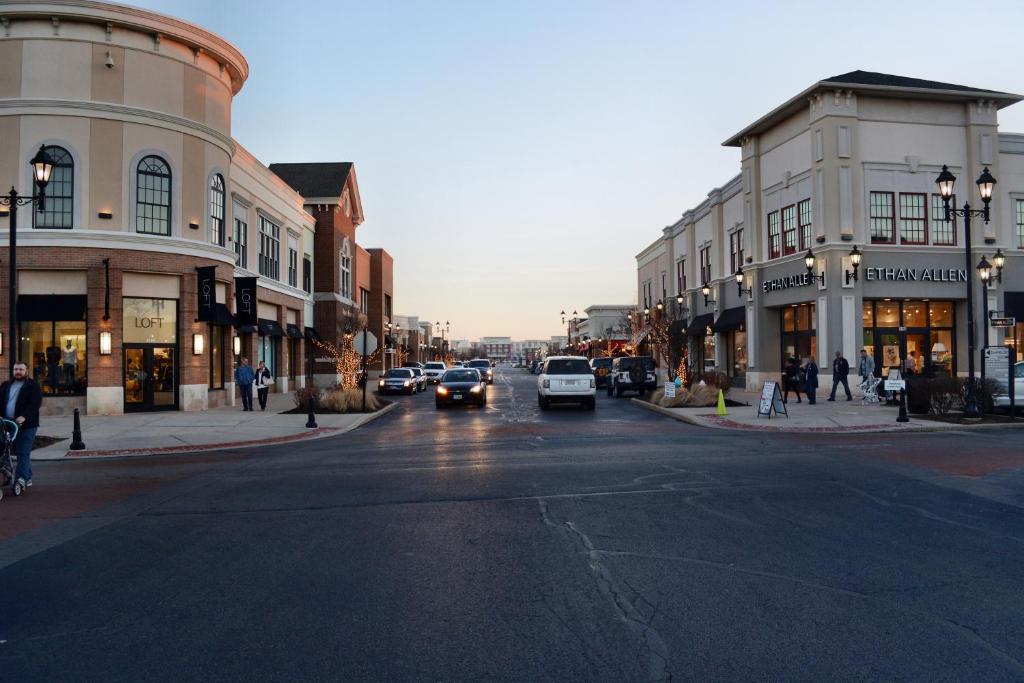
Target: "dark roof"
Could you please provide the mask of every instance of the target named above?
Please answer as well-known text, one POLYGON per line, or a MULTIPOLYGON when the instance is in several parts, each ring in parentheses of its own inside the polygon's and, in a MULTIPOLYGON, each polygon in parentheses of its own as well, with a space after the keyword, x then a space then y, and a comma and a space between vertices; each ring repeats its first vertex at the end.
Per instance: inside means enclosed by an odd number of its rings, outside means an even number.
POLYGON ((825 83, 841 83, 865 85, 884 86, 903 88, 918 88, 939 90, 1009 94, 990 90, 908 77, 856 70, 848 73, 835 76, 824 79, 825 83))
POLYGON ((352 166, 352 162, 315 162, 311 163, 276 163, 270 164, 269 169, 301 195, 308 198, 315 197, 340 197, 352 166))

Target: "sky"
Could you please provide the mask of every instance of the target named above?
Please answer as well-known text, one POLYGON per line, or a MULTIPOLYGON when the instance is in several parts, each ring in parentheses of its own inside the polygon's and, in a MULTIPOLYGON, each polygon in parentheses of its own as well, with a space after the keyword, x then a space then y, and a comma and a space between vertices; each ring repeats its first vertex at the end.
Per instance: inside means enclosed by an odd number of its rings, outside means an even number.
MULTIPOLYGON (((661 230, 739 172, 739 151, 720 142, 820 79, 862 69, 1024 94, 1024 56, 1019 38, 1024 2, 763 2, 604 2, 600 1, 414 2, 148 0, 132 3, 201 25, 236 45, 249 61, 250 77, 234 102, 232 135, 263 162, 354 161, 366 219, 356 237, 363 247, 383 247, 395 258, 395 313, 451 323, 452 338, 500 336, 534 340, 564 333, 559 313, 598 304, 627 304, 636 300, 636 254, 659 237, 661 230)), ((1001 131, 1024 132, 1023 102, 1000 113, 1001 131)))

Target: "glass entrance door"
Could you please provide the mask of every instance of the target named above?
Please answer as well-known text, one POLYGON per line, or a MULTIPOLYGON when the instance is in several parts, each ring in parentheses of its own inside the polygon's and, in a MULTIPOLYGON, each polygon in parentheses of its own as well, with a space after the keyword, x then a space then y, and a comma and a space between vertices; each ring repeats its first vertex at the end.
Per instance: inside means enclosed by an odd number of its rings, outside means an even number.
POLYGON ((174 410, 177 406, 177 386, 176 347, 164 346, 126 346, 123 351, 124 361, 123 367, 125 406, 126 411, 174 410))

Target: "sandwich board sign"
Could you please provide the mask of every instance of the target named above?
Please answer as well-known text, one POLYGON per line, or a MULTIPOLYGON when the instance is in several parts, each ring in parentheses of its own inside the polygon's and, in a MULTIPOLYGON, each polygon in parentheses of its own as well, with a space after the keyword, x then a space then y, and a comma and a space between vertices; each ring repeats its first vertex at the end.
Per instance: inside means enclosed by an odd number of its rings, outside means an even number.
POLYGON ((785 403, 784 404, 778 382, 772 380, 768 380, 764 382, 758 406, 758 417, 762 416, 766 416, 770 419, 773 411, 778 415, 785 415, 788 419, 788 414, 785 403))
POLYGON ((674 382, 664 382, 664 394, 665 398, 676 398, 676 387, 674 382))

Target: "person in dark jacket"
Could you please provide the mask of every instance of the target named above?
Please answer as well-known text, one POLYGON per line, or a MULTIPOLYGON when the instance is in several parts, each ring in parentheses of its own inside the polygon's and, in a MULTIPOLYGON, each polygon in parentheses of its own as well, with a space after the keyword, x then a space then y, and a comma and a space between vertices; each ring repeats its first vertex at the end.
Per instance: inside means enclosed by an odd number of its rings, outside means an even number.
POLYGON ((835 401, 835 397, 837 386, 841 383, 845 390, 847 401, 852 401, 852 395, 848 382, 849 364, 840 351, 836 351, 832 369, 832 387, 830 396, 828 401, 835 401))
POLYGON ((816 391, 818 387, 818 379, 819 369, 812 354, 806 358, 806 362, 804 366, 805 381, 804 386, 808 399, 808 403, 812 405, 816 404, 816 391))
POLYGON ((254 385, 257 390, 257 396, 261 411, 265 411, 270 387, 273 382, 273 378, 270 372, 266 367, 264 361, 260 360, 255 371, 254 385))
POLYGON ((788 403, 788 395, 791 390, 796 394, 797 403, 801 403, 801 393, 800 368, 796 357, 791 356, 788 360, 783 372, 783 387, 784 391, 783 398, 783 403, 788 403))
POLYGON ((18 435, 15 444, 15 452, 17 459, 15 478, 16 486, 20 484, 21 491, 32 485, 31 451, 34 439, 39 426, 39 415, 42 399, 42 392, 39 386, 33 379, 29 378, 26 363, 18 362, 13 367, 13 378, 0 385, 0 408, 3 418, 17 423, 19 427, 18 435))
POLYGON ((235 380, 238 385, 243 407, 243 411, 252 411, 252 392, 255 375, 247 357, 241 358, 240 365, 235 369, 234 376, 235 380))

